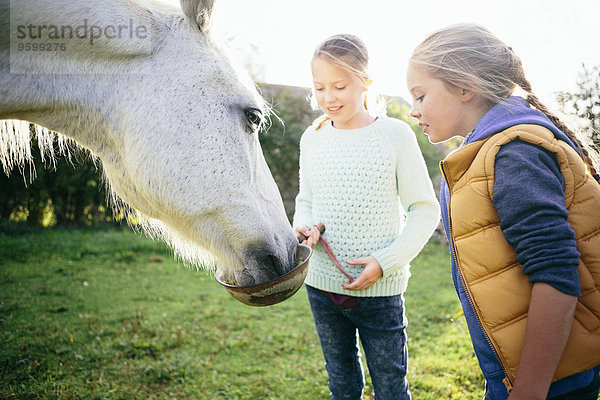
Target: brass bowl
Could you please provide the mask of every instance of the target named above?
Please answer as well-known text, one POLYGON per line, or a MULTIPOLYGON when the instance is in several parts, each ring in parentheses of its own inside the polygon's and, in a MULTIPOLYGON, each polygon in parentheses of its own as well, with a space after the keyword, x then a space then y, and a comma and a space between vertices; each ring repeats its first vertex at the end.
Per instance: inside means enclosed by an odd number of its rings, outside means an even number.
POLYGON ((279 303, 289 298, 296 293, 303 284, 308 271, 308 263, 309 259, 312 254, 312 249, 308 246, 303 244, 299 244, 297 250, 296 258, 304 260, 298 266, 288 273, 273 280, 256 285, 248 286, 238 286, 223 282, 216 274, 215 278, 218 283, 225 287, 229 294, 237 300, 247 305, 254 306, 267 306, 279 303))

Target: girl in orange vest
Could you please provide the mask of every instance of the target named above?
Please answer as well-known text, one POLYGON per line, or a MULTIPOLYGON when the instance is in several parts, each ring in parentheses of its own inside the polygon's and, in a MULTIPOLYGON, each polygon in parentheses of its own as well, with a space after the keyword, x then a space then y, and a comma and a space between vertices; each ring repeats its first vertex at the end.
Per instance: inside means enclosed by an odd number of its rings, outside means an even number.
POLYGON ((592 150, 539 101, 524 74, 521 62, 513 50, 484 28, 476 25, 462 24, 448 27, 430 34, 414 51, 409 62, 407 82, 413 101, 411 116, 417 119, 432 143, 439 143, 456 136, 464 138, 462 146, 441 162, 444 181, 440 193, 443 221, 451 248, 453 281, 464 311, 474 348, 486 382, 485 400, 560 399, 597 400, 600 383, 600 209, 600 179, 592 150), (524 91, 525 97, 512 96, 516 87, 524 91))

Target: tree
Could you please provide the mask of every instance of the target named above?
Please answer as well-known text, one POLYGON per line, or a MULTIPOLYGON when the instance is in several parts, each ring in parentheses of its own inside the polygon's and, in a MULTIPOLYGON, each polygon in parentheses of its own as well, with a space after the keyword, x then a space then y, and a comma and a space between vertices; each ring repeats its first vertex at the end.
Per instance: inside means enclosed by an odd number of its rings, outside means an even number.
POLYGON ((574 93, 562 92, 558 93, 557 100, 562 106, 565 112, 572 110, 575 115, 582 119, 585 123, 584 128, 589 131, 590 136, 596 146, 600 146, 600 65, 589 68, 583 63, 582 70, 578 75, 577 84, 577 89, 574 93))
POLYGON ((261 144, 265 158, 280 191, 288 217, 292 218, 295 207, 295 198, 298 192, 299 144, 301 136, 304 131, 321 112, 312 110, 307 100, 310 89, 288 86, 264 84, 259 84, 263 96, 273 109, 270 125, 266 127, 260 138, 261 144))

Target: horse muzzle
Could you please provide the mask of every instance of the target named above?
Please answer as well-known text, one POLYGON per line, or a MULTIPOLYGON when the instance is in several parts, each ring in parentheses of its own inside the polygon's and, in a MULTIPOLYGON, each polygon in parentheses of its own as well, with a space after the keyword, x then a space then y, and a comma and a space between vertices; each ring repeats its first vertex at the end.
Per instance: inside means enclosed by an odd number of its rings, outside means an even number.
MULTIPOLYGON (((267 306, 279 303, 291 297, 297 292, 304 282, 308 269, 308 261, 312 254, 312 249, 308 246, 299 243, 296 251, 294 268, 287 272, 261 283, 255 283, 254 278, 250 284, 239 283, 237 278, 229 276, 221 276, 218 271, 215 277, 218 283, 222 285, 235 299, 245 304, 252 306, 267 306)), ((278 271, 282 270, 281 265, 273 255, 265 255, 256 257, 256 260, 264 260, 268 264, 259 269, 265 271, 278 271)), ((248 271, 244 270, 241 275, 242 280, 250 281, 250 277, 248 271)))

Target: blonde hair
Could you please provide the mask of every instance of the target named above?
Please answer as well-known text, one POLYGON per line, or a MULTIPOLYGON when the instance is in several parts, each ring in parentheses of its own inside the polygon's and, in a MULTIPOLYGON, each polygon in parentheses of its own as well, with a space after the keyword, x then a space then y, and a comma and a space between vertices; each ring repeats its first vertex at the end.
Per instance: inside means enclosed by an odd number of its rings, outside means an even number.
MULTIPOLYGON (((323 41, 316 49, 313 55, 313 59, 320 57, 324 58, 350 73, 353 78, 361 85, 368 88, 370 81, 370 77, 368 72, 369 62, 369 56, 367 48, 364 42, 356 36, 351 34, 336 34, 323 41)), ((371 91, 367 91, 364 105, 367 110, 371 109, 377 114, 385 113, 385 105, 382 105, 378 97, 371 91)), ((316 129, 320 129, 330 118, 324 114, 316 119, 313 123, 316 129)), ((309 96, 310 104, 315 111, 319 109, 313 90, 309 96)))
POLYGON ((595 179, 600 183, 600 177, 597 170, 599 164, 598 155, 589 143, 587 138, 580 137, 547 108, 533 92, 530 82, 526 79, 521 60, 512 49, 484 27, 473 24, 459 24, 446 27, 432 33, 416 47, 409 61, 410 65, 420 68, 448 85, 468 88, 476 91, 492 105, 496 105, 511 95, 518 86, 525 92, 527 102, 534 108, 546 115, 550 121, 572 140, 595 179))

